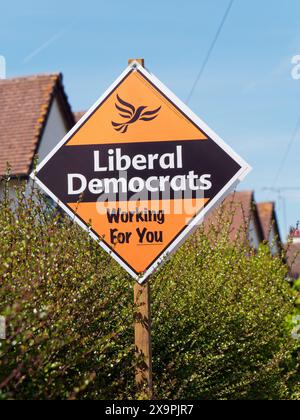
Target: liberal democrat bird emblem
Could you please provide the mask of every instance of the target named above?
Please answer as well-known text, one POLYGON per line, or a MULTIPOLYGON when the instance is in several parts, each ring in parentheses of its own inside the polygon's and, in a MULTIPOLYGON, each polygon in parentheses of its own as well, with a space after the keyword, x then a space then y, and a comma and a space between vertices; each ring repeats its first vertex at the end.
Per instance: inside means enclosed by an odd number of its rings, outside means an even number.
POLYGON ((132 104, 126 102, 117 95, 118 104, 116 102, 115 106, 119 112, 119 115, 127 121, 119 123, 112 121, 112 125, 116 131, 122 133, 126 133, 130 125, 131 125, 138 121, 151 121, 157 118, 161 107, 154 110, 145 111, 149 106, 141 106, 136 109, 132 104))

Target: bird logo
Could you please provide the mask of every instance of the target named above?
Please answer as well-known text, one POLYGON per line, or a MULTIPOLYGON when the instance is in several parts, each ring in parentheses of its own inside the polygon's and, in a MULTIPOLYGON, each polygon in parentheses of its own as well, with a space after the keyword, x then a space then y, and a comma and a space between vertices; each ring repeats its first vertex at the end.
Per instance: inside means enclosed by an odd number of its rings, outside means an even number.
POLYGON ((119 95, 117 95, 117 103, 115 103, 115 108, 119 111, 119 115, 127 121, 125 121, 120 123, 112 121, 112 125, 115 130, 123 134, 127 132, 130 125, 131 125, 138 121, 144 121, 148 122, 153 120, 157 118, 160 110, 161 110, 161 105, 159 108, 152 110, 147 110, 148 106, 141 106, 136 109, 133 105, 121 99, 119 95))

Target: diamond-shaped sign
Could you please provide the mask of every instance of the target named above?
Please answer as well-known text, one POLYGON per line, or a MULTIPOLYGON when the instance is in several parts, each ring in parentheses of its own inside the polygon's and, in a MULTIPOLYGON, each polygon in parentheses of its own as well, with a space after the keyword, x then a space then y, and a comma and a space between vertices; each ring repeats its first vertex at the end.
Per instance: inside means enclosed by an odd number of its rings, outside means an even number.
POLYGON ((166 259, 200 223, 206 213, 214 207, 250 170, 249 165, 228 147, 219 137, 157 79, 137 62, 133 62, 118 79, 38 167, 32 176, 44 191, 85 229, 141 284, 166 259))

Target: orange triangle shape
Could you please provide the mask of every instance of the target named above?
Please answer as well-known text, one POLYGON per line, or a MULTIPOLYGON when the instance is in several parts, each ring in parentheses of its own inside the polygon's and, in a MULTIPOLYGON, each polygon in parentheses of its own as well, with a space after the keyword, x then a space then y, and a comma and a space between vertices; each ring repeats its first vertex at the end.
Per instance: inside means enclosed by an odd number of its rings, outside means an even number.
POLYGON ((132 71, 120 84, 98 107, 69 141, 66 145, 81 145, 142 142, 147 142, 189 140, 206 140, 207 137, 194 122, 193 122, 154 86, 148 80, 143 74, 138 71, 132 71))
POLYGON ((93 230, 107 245, 137 273, 140 274, 147 270, 152 263, 157 259, 183 229, 187 226, 190 221, 204 206, 210 200, 206 199, 192 199, 188 200, 154 201, 150 203, 147 201, 135 203, 126 202, 112 203, 82 203, 76 204, 72 203, 67 205, 87 224, 90 223, 93 230), (109 210, 119 208, 126 218, 111 223, 107 215, 109 210), (138 211, 145 212, 145 209, 147 215, 151 214, 151 218, 147 221, 142 222, 136 219, 135 215, 138 211), (126 220, 130 211, 133 215, 132 220, 126 220), (163 216, 157 217, 163 213, 163 216))

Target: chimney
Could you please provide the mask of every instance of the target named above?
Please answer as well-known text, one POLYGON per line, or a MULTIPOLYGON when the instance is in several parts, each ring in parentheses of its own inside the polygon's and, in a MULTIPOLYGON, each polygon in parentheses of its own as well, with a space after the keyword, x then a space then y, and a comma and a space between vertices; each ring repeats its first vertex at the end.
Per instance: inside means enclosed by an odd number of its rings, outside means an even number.
POLYGON ((0 80, 2 79, 6 79, 6 61, 4 56, 0 55, 0 80))

